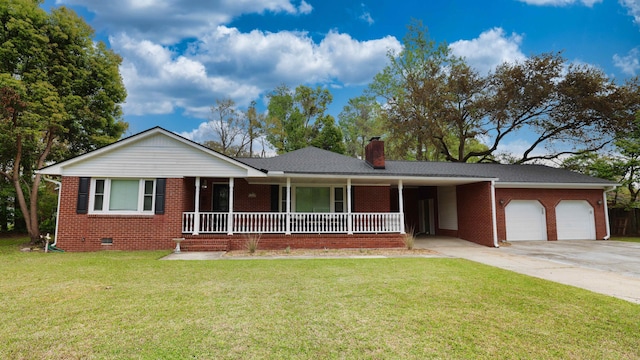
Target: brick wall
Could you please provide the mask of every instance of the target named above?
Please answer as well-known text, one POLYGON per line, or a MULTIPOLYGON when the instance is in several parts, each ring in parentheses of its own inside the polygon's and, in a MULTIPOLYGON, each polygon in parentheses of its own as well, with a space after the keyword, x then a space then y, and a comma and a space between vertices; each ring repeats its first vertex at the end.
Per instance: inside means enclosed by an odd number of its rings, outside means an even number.
POLYGON ((234 211, 241 212, 271 212, 271 185, 255 184, 249 184, 245 179, 234 179, 234 211), (249 194, 255 194, 255 197, 249 197, 249 194))
POLYGON ((462 239, 474 242, 482 245, 494 247, 492 211, 491 202, 491 182, 482 182, 457 186, 457 191, 456 195, 458 219, 458 229, 457 236, 462 239))
POLYGON ((386 186, 356 186, 352 188, 355 197, 354 212, 390 212, 390 187, 386 186))
POLYGON ((183 206, 183 189, 184 183, 182 179, 167 179, 166 187, 165 214, 161 215, 138 215, 126 216, 76 214, 77 197, 79 178, 75 177, 63 177, 62 183, 58 241, 57 246, 66 251, 127 250, 144 250, 167 249, 174 248, 175 244, 171 239, 181 236, 181 217, 183 206), (101 245, 101 238, 110 238, 114 241, 112 245, 101 245))
MULTIPOLYGON (((79 177, 62 177, 60 221, 57 247, 67 251, 137 250, 173 249, 176 243, 171 239, 185 236, 181 232, 182 211, 193 211, 194 179, 167 179, 165 206, 165 215, 110 215, 76 214, 76 208, 79 177), (101 245, 101 238, 112 238, 112 245, 101 245)), ((264 249, 305 248, 369 248, 402 247, 402 236, 398 234, 356 234, 352 235, 340 234, 294 234, 290 235, 276 234, 264 234, 259 248, 264 249)), ((270 185, 249 185, 244 179, 236 179, 234 203, 237 211, 270 211, 270 185), (256 192, 256 197, 248 198, 248 192, 256 192)), ((389 187, 358 187, 356 197, 361 212, 383 212, 389 210, 389 187)), ((246 237, 240 234, 231 236, 222 235, 221 237, 228 239, 231 249, 245 249, 246 237)), ((209 205, 204 201, 211 194, 204 190, 201 199, 203 205, 209 205)))
MULTIPOLYGON (((289 248, 294 249, 324 249, 353 248, 357 249, 362 248, 397 248, 404 247, 402 235, 398 234, 355 234, 351 235, 341 234, 294 234, 290 235, 276 234, 263 234, 260 239, 258 248, 265 250, 277 250, 289 248)), ((246 250, 247 236, 240 235, 234 235, 229 237, 229 250, 246 250)))
POLYGON ((498 240, 506 240, 505 208, 511 200, 537 200, 544 206, 546 215, 547 231, 547 240, 557 240, 556 216, 555 209, 556 205, 562 200, 587 200, 594 210, 596 233, 596 239, 602 239, 606 234, 606 225, 604 209, 604 204, 597 204, 603 199, 602 190, 596 189, 592 190, 562 189, 504 189, 500 188, 496 190, 496 209, 498 233, 498 240), (503 204, 499 204, 502 199, 503 204))
MULTIPOLYGON (((234 211, 247 212, 269 212, 271 209, 271 186, 260 184, 250 184, 244 179, 234 179, 234 211), (256 197, 249 198, 249 193, 254 193, 256 197)), ((226 178, 202 178, 200 183, 207 182, 207 188, 200 188, 200 211, 207 212, 212 211, 213 207, 212 195, 214 183, 228 184, 229 180, 226 178)), ((185 207, 184 211, 195 211, 194 203, 195 191, 195 178, 184 178, 185 191, 183 196, 185 207)))

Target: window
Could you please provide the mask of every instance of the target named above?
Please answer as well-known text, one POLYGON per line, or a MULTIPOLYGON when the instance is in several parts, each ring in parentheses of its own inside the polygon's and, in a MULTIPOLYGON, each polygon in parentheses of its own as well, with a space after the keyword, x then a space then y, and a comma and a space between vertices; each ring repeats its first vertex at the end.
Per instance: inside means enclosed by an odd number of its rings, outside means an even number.
MULTIPOLYGON (((331 212, 341 213, 345 211, 345 191, 344 187, 338 186, 315 187, 299 186, 292 186, 291 207, 292 212, 326 213, 331 212)), ((280 192, 280 211, 286 212, 287 201, 286 192, 287 187, 281 187, 280 192)))
POLYGON ((95 212, 132 213, 152 213, 154 209, 155 180, 135 179, 95 179, 92 188, 92 195, 91 199, 93 203, 90 208, 95 212))
POLYGON ((336 213, 340 213, 344 212, 344 189, 340 187, 336 187, 335 189, 334 187, 334 205, 335 211, 336 213))
POLYGON ((296 196, 296 212, 301 212, 322 213, 331 212, 330 188, 326 187, 297 187, 295 192, 296 196))
POLYGON ((95 188, 94 205, 93 210, 96 211, 100 211, 103 209, 105 180, 96 180, 95 183, 95 188))
POLYGON ((281 212, 286 212, 287 210, 287 187, 281 187, 281 208, 281 212))

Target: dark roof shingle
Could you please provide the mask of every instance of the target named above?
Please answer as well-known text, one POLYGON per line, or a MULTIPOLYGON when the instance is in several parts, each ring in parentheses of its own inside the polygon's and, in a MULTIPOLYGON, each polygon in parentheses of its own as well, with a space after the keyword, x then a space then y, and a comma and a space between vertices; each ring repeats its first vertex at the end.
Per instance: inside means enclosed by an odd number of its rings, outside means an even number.
POLYGON ((342 155, 313 147, 308 147, 271 158, 238 158, 237 160, 255 168, 271 171, 279 171, 292 174, 313 174, 358 175, 378 177, 446 177, 477 178, 494 178, 503 183, 589 184, 615 185, 613 182, 573 172, 568 170, 541 165, 517 165, 477 163, 428 162, 410 161, 393 161, 387 160, 385 169, 374 169, 363 160, 342 155))

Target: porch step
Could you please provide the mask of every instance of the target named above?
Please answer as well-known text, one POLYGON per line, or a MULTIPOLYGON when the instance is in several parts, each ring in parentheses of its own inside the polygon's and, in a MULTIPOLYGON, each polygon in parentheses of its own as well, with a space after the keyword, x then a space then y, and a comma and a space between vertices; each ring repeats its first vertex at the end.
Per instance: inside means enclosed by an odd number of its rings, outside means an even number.
POLYGON ((182 251, 229 251, 229 239, 222 239, 192 238, 190 239, 186 239, 182 242, 180 246, 182 251))

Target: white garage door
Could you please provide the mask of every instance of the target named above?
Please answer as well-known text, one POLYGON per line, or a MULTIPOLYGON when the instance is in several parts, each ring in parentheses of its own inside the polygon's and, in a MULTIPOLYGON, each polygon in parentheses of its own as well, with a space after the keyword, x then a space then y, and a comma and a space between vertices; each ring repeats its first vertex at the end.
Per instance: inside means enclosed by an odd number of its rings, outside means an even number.
POLYGON ((594 212, 592 207, 587 201, 579 200, 562 200, 556 207, 556 223, 558 240, 579 240, 588 239, 595 240, 595 231, 594 212))
POLYGON ((546 229, 545 209, 537 200, 512 200, 507 205, 505 209, 506 235, 507 241, 530 240, 547 240, 546 229))

